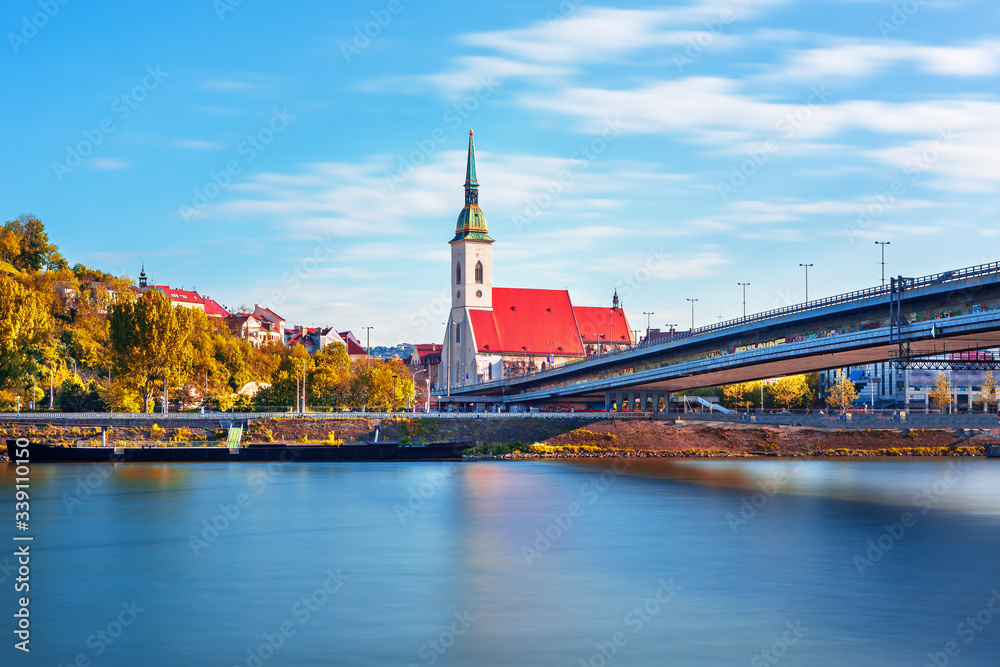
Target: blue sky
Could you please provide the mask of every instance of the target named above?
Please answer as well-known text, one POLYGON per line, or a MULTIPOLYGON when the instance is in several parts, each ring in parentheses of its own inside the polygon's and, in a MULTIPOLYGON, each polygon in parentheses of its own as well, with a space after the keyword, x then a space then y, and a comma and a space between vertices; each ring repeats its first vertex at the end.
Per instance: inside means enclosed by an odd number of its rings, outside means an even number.
POLYGON ((370 1, 346 3, 209 0, 145 3, 11 0, 0 13, 3 144, 0 209, 5 220, 30 210, 42 219, 68 259, 135 278, 142 263, 154 282, 195 288, 229 306, 267 304, 292 322, 372 330, 372 344, 438 341, 446 318, 449 240, 461 205, 468 129, 475 129, 481 197, 495 246, 495 282, 499 286, 569 288, 576 305, 605 305, 617 286, 634 328, 645 328, 644 311, 653 311, 652 325, 690 324, 689 298, 695 298, 698 326, 742 314, 741 281, 751 312, 802 301, 807 262, 811 299, 879 283, 879 241, 887 241, 887 274, 919 275, 996 260, 1000 171, 1000 5, 992 1, 702 0, 675 3, 370 1))

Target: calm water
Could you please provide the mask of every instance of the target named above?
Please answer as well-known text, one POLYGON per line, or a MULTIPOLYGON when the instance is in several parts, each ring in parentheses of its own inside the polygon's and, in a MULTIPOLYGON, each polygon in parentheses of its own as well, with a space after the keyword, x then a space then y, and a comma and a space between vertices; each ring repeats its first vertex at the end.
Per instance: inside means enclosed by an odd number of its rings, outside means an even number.
MULTIPOLYGON (((991 665, 1000 665, 1000 612, 1000 562, 1000 461, 895 461, 641 461, 612 471, 612 462, 492 462, 457 464, 294 464, 274 469, 254 465, 40 466, 33 468, 32 652, 27 664, 186 665, 926 665, 991 665)), ((10 468, 2 466, 4 517, 13 518, 10 468)), ((6 619, 14 608, 11 574, 0 570, 6 619)), ((16 658, 8 619, 0 662, 16 658)))

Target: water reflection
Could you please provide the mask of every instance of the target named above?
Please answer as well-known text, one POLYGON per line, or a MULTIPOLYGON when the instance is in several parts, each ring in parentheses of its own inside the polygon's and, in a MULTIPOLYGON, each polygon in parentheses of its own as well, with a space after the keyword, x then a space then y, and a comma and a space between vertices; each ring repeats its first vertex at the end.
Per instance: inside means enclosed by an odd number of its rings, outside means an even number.
MULTIPOLYGON (((102 466, 38 466, 32 521, 38 537, 32 592, 37 645, 30 662, 69 665, 80 653, 94 664, 251 664, 270 650, 266 665, 386 664, 429 665, 766 664, 780 652, 780 665, 925 664, 950 641, 961 642, 960 665, 995 665, 1000 651, 1000 617, 967 641, 956 634, 956 625, 985 606, 1000 581, 996 566, 1000 545, 1000 469, 993 460, 919 461, 658 460, 545 461, 426 464, 293 464, 272 472, 257 465, 119 466, 78 505, 64 503, 102 466), (133 600, 145 610, 99 657, 86 641, 133 600), (902 533, 886 533, 907 511, 918 519, 902 533), (939 489, 927 511, 913 501, 923 491, 939 489), (276 632, 283 638, 279 648, 260 646, 276 632), (343 586, 323 585, 340 572, 343 586), (192 549, 192 537, 205 540, 203 548, 192 549), (744 502, 755 511, 744 519, 744 502)), ((2 504, 10 509, 12 486, 4 483, 2 504)))

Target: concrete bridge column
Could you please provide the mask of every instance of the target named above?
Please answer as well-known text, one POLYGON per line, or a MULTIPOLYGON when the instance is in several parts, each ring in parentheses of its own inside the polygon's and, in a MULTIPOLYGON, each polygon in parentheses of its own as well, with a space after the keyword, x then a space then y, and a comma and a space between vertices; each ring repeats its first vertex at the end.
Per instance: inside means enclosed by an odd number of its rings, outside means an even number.
POLYGON ((614 400, 614 392, 605 392, 605 412, 611 412, 613 408, 614 400))

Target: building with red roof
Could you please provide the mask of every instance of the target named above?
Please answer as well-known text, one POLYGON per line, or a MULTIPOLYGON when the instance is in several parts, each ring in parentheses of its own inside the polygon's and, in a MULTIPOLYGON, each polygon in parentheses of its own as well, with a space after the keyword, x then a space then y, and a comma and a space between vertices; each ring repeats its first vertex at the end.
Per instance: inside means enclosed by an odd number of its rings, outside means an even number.
POLYGON ((458 217, 454 236, 450 242, 452 304, 443 345, 437 387, 493 380, 542 370, 593 354, 630 346, 635 342, 628 321, 615 293, 611 307, 575 307, 567 290, 509 288, 493 287, 492 244, 484 214, 478 204, 478 187, 473 138, 470 130, 465 187, 465 206, 458 217))

